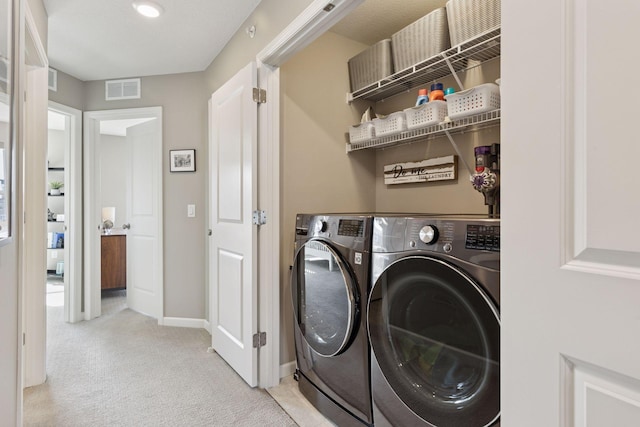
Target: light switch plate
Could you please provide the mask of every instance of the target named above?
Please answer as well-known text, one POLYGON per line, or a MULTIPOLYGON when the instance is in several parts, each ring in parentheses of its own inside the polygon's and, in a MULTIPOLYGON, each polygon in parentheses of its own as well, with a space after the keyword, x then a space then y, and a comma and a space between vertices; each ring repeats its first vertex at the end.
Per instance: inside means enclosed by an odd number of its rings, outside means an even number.
POLYGON ((195 204, 188 204, 187 207, 187 216, 190 217, 195 217, 195 204))

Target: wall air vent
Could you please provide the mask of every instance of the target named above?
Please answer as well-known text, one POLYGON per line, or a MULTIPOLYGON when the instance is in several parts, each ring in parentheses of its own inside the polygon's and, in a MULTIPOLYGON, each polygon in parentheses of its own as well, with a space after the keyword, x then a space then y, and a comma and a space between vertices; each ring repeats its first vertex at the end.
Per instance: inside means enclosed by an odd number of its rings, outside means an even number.
POLYGON ((57 70, 50 68, 48 70, 48 86, 49 90, 56 91, 57 91, 57 70))
POLYGON ((113 100, 136 99, 141 99, 141 83, 139 78, 133 79, 111 80, 105 82, 105 99, 108 101, 113 100))

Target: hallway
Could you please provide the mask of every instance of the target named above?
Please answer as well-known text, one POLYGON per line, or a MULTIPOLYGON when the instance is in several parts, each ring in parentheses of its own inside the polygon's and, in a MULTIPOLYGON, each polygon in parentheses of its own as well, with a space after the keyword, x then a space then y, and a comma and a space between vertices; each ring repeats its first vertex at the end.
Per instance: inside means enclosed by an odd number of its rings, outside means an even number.
POLYGON ((49 280, 47 300, 47 380, 45 384, 26 389, 24 395, 24 426, 228 426, 296 426, 294 422, 265 390, 249 388, 217 354, 207 352, 211 337, 205 330, 158 326, 155 320, 126 308, 125 291, 111 291, 103 295, 102 316, 91 321, 70 324, 63 321, 62 288, 59 282, 49 280))

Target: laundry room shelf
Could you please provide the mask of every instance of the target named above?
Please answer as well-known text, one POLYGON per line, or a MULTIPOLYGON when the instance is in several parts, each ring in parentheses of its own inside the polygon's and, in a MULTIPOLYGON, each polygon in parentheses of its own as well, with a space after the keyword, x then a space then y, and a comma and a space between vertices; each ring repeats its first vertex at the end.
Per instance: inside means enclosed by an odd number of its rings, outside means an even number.
POLYGON ((409 143, 444 136, 446 130, 451 134, 455 134, 473 130, 496 126, 500 124, 500 109, 495 110, 471 116, 452 121, 447 121, 434 125, 423 128, 406 131, 393 135, 368 140, 355 143, 347 143, 346 153, 358 150, 369 149, 377 149, 409 143))
POLYGON ((346 95, 349 103, 358 99, 378 101, 450 75, 475 67, 485 62, 500 56, 501 48, 501 29, 498 27, 481 34, 459 45, 455 46, 411 67, 397 72, 386 78, 346 95))

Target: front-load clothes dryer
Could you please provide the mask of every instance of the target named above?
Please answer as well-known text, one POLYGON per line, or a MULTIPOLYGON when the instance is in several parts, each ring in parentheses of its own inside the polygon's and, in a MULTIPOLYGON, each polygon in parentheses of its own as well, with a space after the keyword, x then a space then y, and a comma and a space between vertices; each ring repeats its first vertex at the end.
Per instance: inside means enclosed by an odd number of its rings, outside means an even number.
POLYGON ((373 425, 370 387, 370 353, 366 328, 365 311, 370 283, 370 257, 372 216, 356 215, 316 215, 298 214, 296 221, 296 244, 291 284, 295 320, 294 331, 297 362, 296 374, 300 391, 320 412, 339 426, 354 426, 373 425))
POLYGON ((372 287, 369 299, 367 316, 372 356, 372 394, 375 426, 402 426, 475 427, 498 426, 500 415, 500 323, 499 307, 500 287, 500 220, 481 217, 447 216, 413 217, 387 216, 375 218, 372 242, 372 287))

